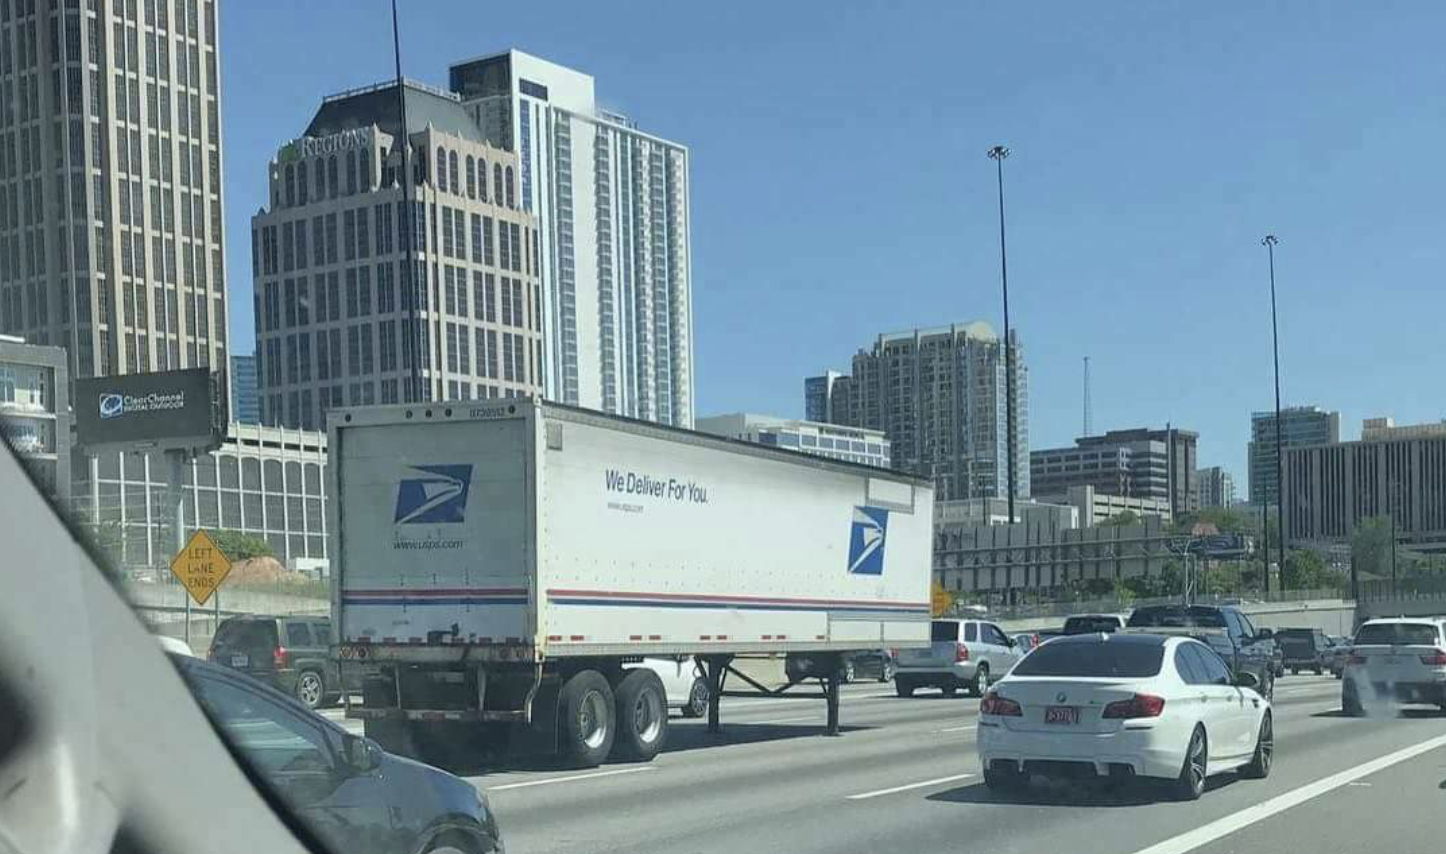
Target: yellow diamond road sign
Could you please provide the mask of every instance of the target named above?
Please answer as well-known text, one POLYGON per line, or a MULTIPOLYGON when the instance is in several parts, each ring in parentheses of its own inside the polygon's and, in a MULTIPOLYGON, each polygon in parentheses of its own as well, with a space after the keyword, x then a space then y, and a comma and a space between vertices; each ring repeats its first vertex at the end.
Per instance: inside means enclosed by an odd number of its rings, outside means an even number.
POLYGON ((231 569, 230 561, 204 530, 198 530, 172 561, 170 567, 172 572, 199 605, 204 605, 223 581, 231 569))
POLYGON ((953 603, 953 597, 940 585, 936 582, 933 586, 931 596, 931 604, 932 616, 937 617, 942 616, 953 603))

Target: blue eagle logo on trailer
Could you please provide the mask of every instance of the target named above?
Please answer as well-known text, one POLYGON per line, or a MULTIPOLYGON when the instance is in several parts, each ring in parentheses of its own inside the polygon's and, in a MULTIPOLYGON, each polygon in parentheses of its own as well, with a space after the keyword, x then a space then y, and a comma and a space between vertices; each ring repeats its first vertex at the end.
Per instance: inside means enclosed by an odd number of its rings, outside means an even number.
POLYGON ((466 506, 473 466, 469 465, 429 465, 409 467, 425 476, 404 478, 399 481, 394 518, 394 524, 439 524, 464 522, 466 506))
POLYGON ((889 510, 866 506, 855 506, 853 510, 849 546, 848 569, 849 574, 882 575, 889 510))

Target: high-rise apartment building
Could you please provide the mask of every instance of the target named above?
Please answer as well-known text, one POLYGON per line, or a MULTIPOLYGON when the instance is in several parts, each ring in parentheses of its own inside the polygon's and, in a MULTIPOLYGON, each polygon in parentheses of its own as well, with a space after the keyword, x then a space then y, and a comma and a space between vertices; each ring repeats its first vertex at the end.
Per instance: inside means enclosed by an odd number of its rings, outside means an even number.
MULTIPOLYGON (((935 479, 937 500, 1007 497, 1006 371, 1004 349, 996 332, 985 322, 881 334, 868 352, 861 350, 853 357, 852 374, 828 379, 827 414, 807 398, 819 378, 805 380, 806 409, 832 423, 884 431, 890 441, 893 468, 935 479)), ((1031 494, 1029 459, 1028 373, 1017 330, 1012 332, 1015 373, 1015 497, 1026 498, 1031 494)))
POLYGON ((1109 431, 1103 435, 1077 438, 1075 447, 1036 450, 1030 454, 1033 493, 1045 500, 1061 500, 1071 486, 1091 486, 1101 493, 1120 497, 1162 499, 1168 502, 1171 514, 1178 515, 1198 508, 1198 494, 1194 484, 1198 433, 1171 427, 1164 429, 1143 428, 1109 431))
MULTIPOLYGON (((1251 413, 1251 438, 1247 446, 1249 496, 1251 504, 1275 506, 1277 500, 1276 422, 1274 411, 1251 413)), ((1316 406, 1286 407, 1281 410, 1281 447, 1286 448, 1340 442, 1339 412, 1323 410, 1316 406)))
POLYGON ((817 422, 828 421, 831 417, 834 383, 843 376, 840 372, 829 370, 822 375, 806 378, 804 382, 805 388, 805 419, 817 422))
POLYGON ((31 343, 66 347, 72 378, 226 364, 227 323, 216 0, 91 0, 83 2, 0 1, 0 331, 22 335, 31 343))
POLYGON ((1195 487, 1197 496, 1196 507, 1201 508, 1229 508, 1236 504, 1234 480, 1231 474, 1218 466, 1199 469, 1195 474, 1195 487))
POLYGON ((383 84, 326 97, 301 137, 282 146, 269 167, 270 206, 252 218, 258 382, 262 423, 307 429, 324 427, 326 410, 343 405, 494 398, 542 391, 540 248, 535 219, 521 209, 516 155, 490 145, 455 95, 408 81, 404 87, 412 180, 405 193, 412 206, 414 229, 408 230, 401 183, 401 116, 395 84, 383 84))
POLYGON ((598 107, 592 76, 513 50, 452 65, 449 83, 492 144, 518 154, 520 208, 536 217, 541 239, 539 274, 542 283, 545 393, 552 400, 688 428, 694 419, 690 225, 689 149, 641 130, 631 120, 598 107))
POLYGON ((257 384, 256 359, 254 355, 232 355, 231 360, 231 373, 230 380, 231 394, 230 417, 233 421, 250 424, 261 424, 257 384))

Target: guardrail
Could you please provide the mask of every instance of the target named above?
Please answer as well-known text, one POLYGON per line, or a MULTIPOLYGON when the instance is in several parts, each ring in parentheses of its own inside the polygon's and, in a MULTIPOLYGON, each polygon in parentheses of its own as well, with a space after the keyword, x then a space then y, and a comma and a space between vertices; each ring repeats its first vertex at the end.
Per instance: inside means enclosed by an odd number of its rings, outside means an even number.
MULTIPOLYGON (((1128 612, 1138 607, 1180 603, 1181 596, 1126 599, 1118 598, 1086 599, 991 606, 986 606, 989 619, 1012 620, 1056 617, 1063 618, 1073 614, 1090 613, 1117 613, 1128 612)), ((1332 588, 1274 591, 1267 594, 1258 591, 1241 594, 1196 594, 1192 600, 1195 604, 1207 605, 1284 603, 1315 600, 1342 599, 1342 591, 1332 588)), ((958 606, 955 610, 959 616, 969 616, 969 606, 958 606)), ((1444 596, 1446 594, 1446 579, 1442 579, 1444 596)))

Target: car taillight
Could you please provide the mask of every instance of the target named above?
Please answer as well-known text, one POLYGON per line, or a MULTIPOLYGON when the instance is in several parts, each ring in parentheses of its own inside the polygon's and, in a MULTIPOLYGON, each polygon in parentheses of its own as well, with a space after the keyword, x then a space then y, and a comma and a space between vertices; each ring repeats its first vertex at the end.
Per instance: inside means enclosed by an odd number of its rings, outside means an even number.
POLYGON ((1136 694, 1129 699, 1112 702, 1106 705, 1102 715, 1103 719, 1124 719, 1157 717, 1161 715, 1166 701, 1160 696, 1144 694, 1136 694))
POLYGON ((1364 655, 1357 653, 1351 653, 1348 658, 1348 664, 1355 665, 1362 665, 1366 664, 1366 658, 1364 655))
POLYGON ((969 660, 969 653, 967 645, 964 643, 956 643, 956 662, 964 662, 969 660))
POLYGON ((898 652, 897 648, 890 648, 888 651, 889 658, 894 659, 898 659, 898 652))
POLYGON ((1422 663, 1429 666, 1446 666, 1446 651, 1437 649, 1428 654, 1420 657, 1422 663))
POLYGON ((1040 635, 1036 634, 1031 635, 1032 641, 1031 648, 1038 646, 1041 642, 1040 635))
POLYGON ((1015 701, 1002 697, 991 691, 985 696, 981 702, 980 710, 981 714, 1018 717, 1022 716, 1022 710, 1020 704, 1015 701))
POLYGON ((289 651, 283 647, 275 647, 273 654, 273 664, 275 668, 286 668, 289 664, 289 651))

